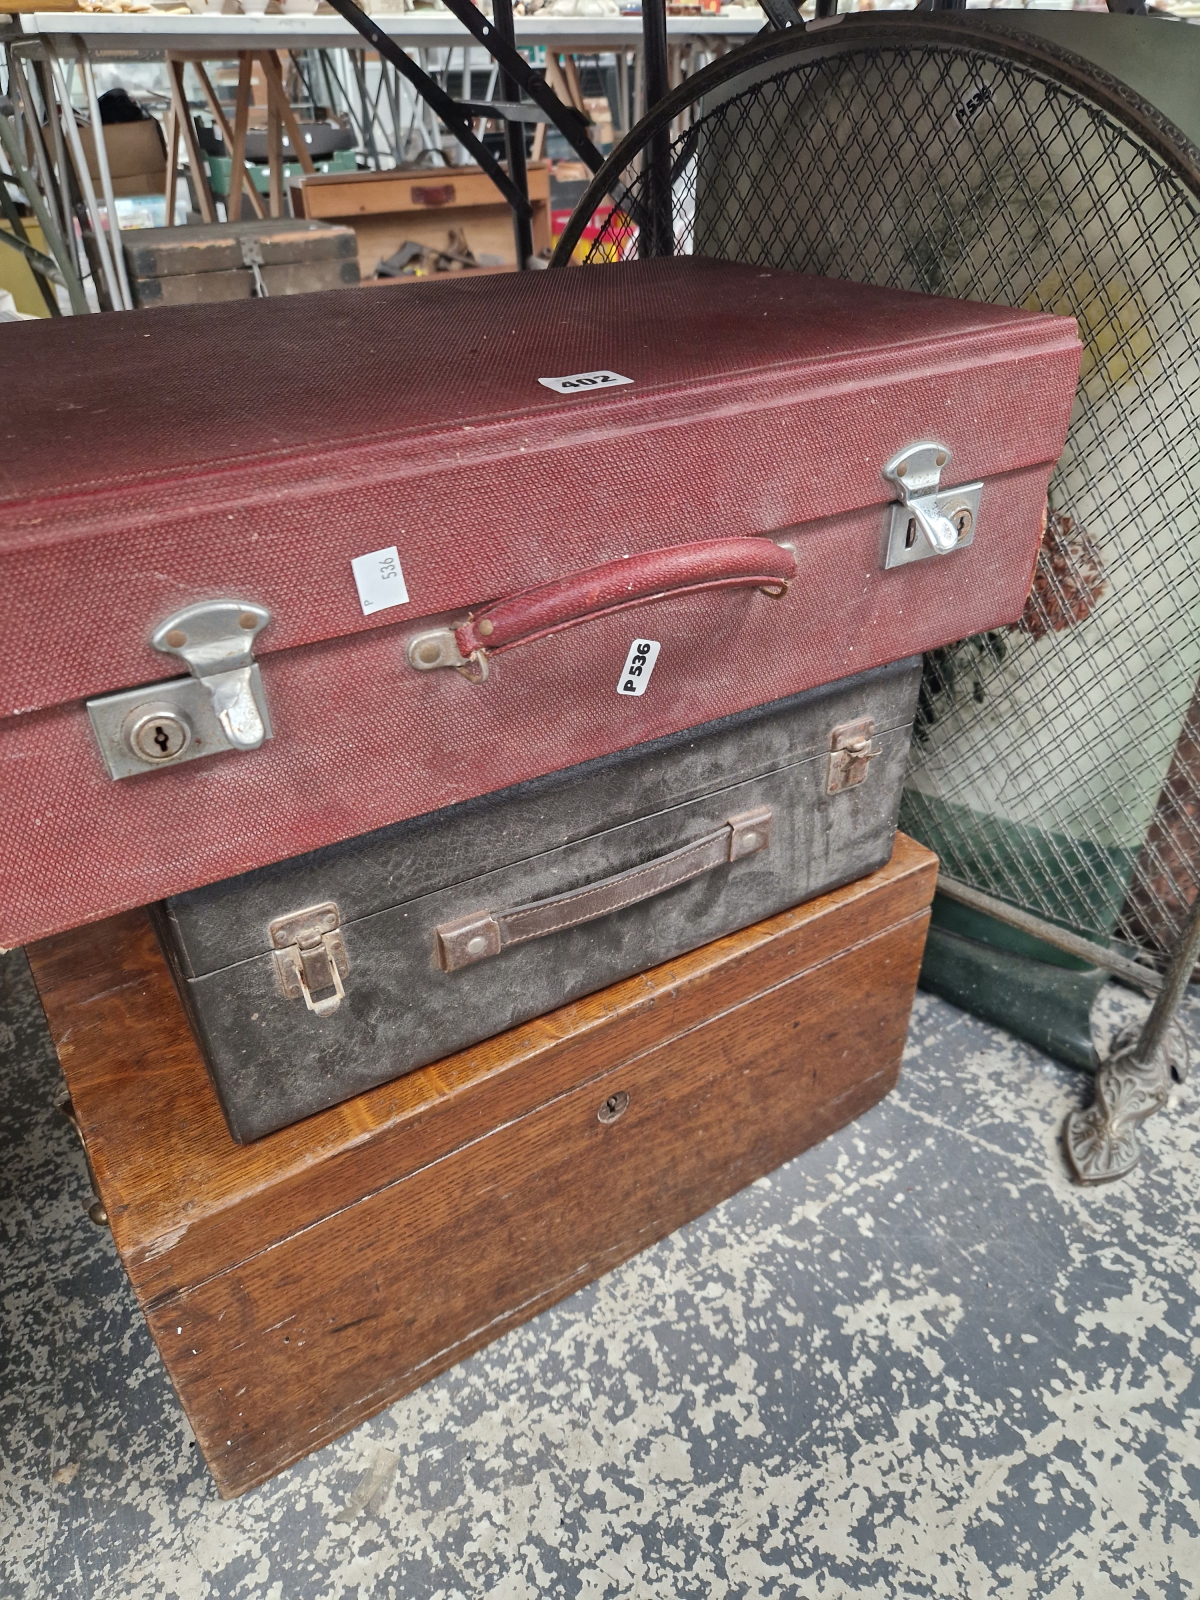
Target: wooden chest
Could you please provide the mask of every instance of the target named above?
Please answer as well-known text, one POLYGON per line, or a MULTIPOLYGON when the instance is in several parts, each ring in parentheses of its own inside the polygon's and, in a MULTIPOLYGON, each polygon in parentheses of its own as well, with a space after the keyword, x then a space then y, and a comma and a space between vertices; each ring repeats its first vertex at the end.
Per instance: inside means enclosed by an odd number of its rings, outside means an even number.
POLYGON ((32 945, 30 959, 120 1255, 205 1457, 224 1496, 251 1488, 860 1115, 896 1083, 936 876, 936 858, 900 834, 890 864, 865 878, 244 1147, 230 1139, 146 913, 133 912, 32 945))
POLYGON ((181 306, 250 298, 257 294, 280 296, 349 286, 359 282, 356 237, 351 229, 307 220, 275 219, 126 231, 122 238, 126 264, 136 307, 181 306))
MULTIPOLYGON (((314 174, 302 176, 289 189, 295 216, 332 221, 352 227, 357 235, 359 260, 364 279, 375 273, 379 264, 409 240, 437 249, 447 249, 452 231, 461 235, 481 265, 517 266, 510 207, 488 177, 476 165, 416 170, 314 174)), ((550 182, 548 161, 531 161, 528 166, 528 189, 532 212, 533 253, 539 254, 550 247, 550 182)))

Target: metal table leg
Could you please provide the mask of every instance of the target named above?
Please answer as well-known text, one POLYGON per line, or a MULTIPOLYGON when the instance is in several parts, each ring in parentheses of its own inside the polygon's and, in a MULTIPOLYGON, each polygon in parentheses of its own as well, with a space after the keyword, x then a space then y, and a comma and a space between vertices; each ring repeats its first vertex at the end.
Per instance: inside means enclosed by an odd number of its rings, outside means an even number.
MULTIPOLYGON (((127 309, 109 246, 109 241, 99 215, 99 206, 73 113, 68 86, 62 63, 55 48, 48 42, 45 47, 58 103, 58 113, 71 155, 84 204, 95 241, 95 249, 110 306, 114 309, 127 309)), ((103 136, 101 132, 94 140, 98 167, 103 158, 103 136)))
POLYGON ((103 128, 90 58, 83 38, 76 36, 73 42, 77 61, 87 97, 97 167, 106 208, 108 240, 119 285, 124 309, 133 310, 133 302, 123 254, 115 199, 103 128))

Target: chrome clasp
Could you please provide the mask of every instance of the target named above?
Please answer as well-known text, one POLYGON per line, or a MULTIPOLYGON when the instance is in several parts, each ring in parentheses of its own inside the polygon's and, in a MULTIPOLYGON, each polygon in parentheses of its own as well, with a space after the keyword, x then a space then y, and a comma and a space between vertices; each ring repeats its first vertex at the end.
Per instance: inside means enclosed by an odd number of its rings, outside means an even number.
POLYGON ((155 649, 178 657, 209 694, 216 719, 230 746, 242 750, 253 750, 263 743, 268 731, 264 708, 259 704, 254 677, 253 645, 258 633, 270 620, 270 612, 254 603, 221 600, 196 604, 173 615, 155 630, 150 640, 155 649))
POLYGON ((947 446, 929 440, 910 446, 892 458, 883 468, 883 475, 897 489, 901 503, 890 506, 884 567, 891 568, 933 556, 945 555, 972 543, 983 483, 970 484, 942 492, 941 475, 952 454, 947 446))

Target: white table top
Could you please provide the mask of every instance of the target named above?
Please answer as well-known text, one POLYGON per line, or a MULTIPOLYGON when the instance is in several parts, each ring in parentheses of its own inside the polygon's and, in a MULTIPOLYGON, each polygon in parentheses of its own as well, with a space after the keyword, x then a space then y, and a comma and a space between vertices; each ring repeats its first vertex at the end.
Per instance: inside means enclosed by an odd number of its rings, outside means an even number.
MULTIPOLYGON (((218 57, 253 48, 294 49, 334 49, 354 46, 361 38, 340 16, 260 16, 197 14, 182 16, 149 13, 33 12, 14 18, 23 34, 45 36, 64 46, 73 38, 82 38, 93 55, 133 57, 172 50, 202 52, 218 57)), ((549 46, 559 51, 585 52, 608 51, 639 46, 642 38, 640 17, 559 18, 516 17, 515 28, 518 46, 549 46)), ((448 12, 372 15, 373 23, 408 48, 458 48, 473 41, 465 28, 448 12)), ((676 42, 707 38, 732 43, 754 37, 763 27, 763 21, 714 15, 710 17, 671 17, 667 21, 668 37, 676 42)))

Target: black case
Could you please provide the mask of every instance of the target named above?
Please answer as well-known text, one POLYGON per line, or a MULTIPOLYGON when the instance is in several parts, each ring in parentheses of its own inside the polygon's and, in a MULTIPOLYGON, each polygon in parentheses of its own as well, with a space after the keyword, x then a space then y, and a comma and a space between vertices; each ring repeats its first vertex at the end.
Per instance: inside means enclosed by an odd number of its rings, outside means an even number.
POLYGON ((156 923, 234 1138, 251 1140, 865 874, 883 865, 891 855, 920 673, 920 658, 911 659, 172 898, 161 905, 156 923))

